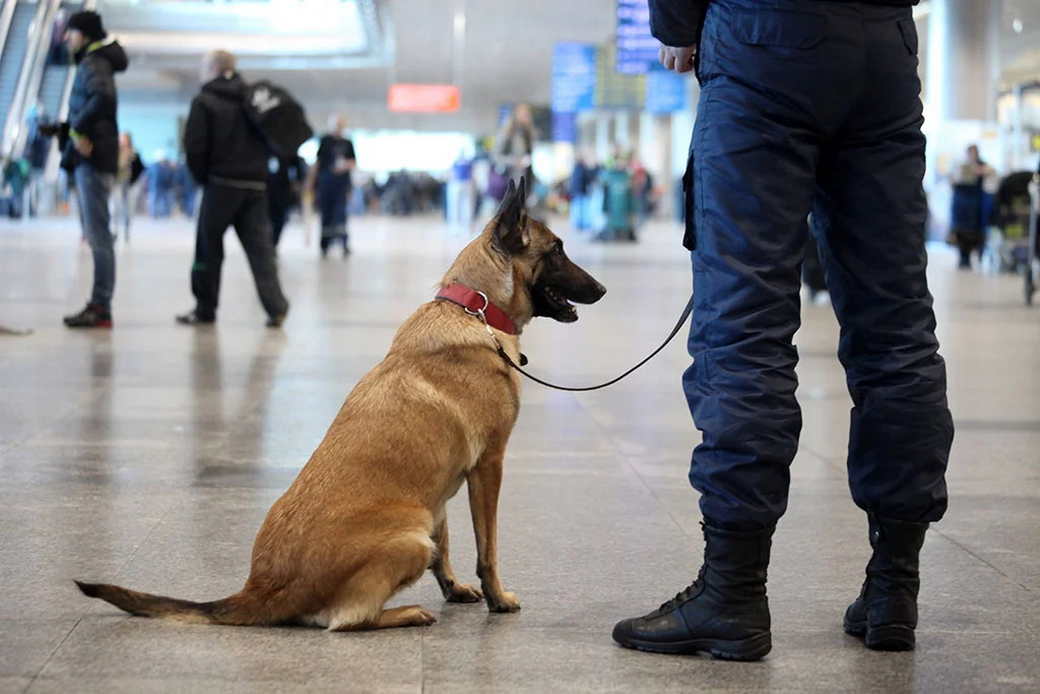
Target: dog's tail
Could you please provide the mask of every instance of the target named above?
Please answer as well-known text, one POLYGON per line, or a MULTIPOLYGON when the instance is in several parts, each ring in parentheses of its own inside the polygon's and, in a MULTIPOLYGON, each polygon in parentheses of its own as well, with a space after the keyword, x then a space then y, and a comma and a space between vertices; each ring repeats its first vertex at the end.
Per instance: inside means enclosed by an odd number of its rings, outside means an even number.
POLYGON ((114 585, 75 582, 81 592, 89 597, 101 599, 133 615, 144 617, 160 618, 189 623, 204 624, 237 625, 243 626, 272 624, 283 620, 272 614, 271 606, 258 598, 255 593, 247 589, 226 598, 210 602, 195 602, 138 592, 114 585))

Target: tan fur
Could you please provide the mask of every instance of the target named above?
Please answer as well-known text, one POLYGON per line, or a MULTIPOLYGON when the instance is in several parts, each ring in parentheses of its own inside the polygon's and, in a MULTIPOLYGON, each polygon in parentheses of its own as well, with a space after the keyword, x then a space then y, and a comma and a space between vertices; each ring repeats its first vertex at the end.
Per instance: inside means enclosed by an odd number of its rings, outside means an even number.
MULTIPOLYGON (((485 597, 491 611, 515 611, 521 607, 515 595, 504 589, 497 573, 497 505, 506 445, 519 410, 519 376, 500 359, 482 323, 452 303, 433 301, 423 305, 400 327, 385 358, 356 385, 312 456, 285 494, 272 506, 255 540, 250 576, 240 594, 207 604, 145 595, 113 586, 81 584, 82 590, 138 615, 225 624, 301 623, 345 630, 428 624, 434 617, 416 605, 384 611, 386 600, 432 568, 448 601, 473 602, 485 597), (449 561, 445 503, 468 481, 482 590, 458 583, 449 561)), ((532 319, 534 310, 528 288, 535 282, 541 257, 558 242, 548 227, 522 216, 523 253, 504 253, 496 244, 495 221, 463 250, 442 281, 444 286, 458 281, 483 291, 521 327, 532 319)), ((512 360, 519 361, 518 337, 495 331, 512 360)))

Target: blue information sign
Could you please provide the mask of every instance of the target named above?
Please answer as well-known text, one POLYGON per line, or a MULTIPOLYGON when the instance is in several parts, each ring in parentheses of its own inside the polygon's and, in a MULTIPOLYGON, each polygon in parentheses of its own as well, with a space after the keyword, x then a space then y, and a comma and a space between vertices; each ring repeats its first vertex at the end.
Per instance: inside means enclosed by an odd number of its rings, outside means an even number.
POLYGON ((575 113, 593 108, 595 95, 597 64, 597 46, 589 44, 568 42, 560 42, 555 45, 553 53, 551 93, 551 107, 554 112, 563 113, 575 113))
POLYGON ((552 140, 556 142, 577 142, 577 117, 575 113, 561 112, 552 112, 552 140))
POLYGON ((690 109, 688 90, 689 76, 667 71, 656 71, 647 74, 646 97, 645 107, 647 112, 662 114, 690 109))
POLYGON ((651 34, 648 0, 617 0, 617 53, 616 68, 617 72, 627 74, 641 74, 651 71, 661 69, 658 60, 659 43, 651 34))

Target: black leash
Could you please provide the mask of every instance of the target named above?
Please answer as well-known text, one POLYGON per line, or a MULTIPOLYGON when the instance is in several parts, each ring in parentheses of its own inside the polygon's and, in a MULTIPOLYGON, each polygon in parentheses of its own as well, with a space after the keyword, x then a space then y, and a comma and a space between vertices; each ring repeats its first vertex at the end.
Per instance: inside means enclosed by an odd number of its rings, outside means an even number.
MULTIPOLYGON (((508 365, 529 379, 541 385, 558 390, 572 392, 582 392, 598 390, 608 387, 622 380, 640 368, 660 353, 674 338, 679 332, 691 314, 694 304, 694 298, 692 294, 677 323, 663 343, 647 357, 623 374, 605 383, 599 385, 586 387, 569 387, 556 385, 540 379, 525 371, 511 359, 484 319, 483 312, 477 312, 476 315, 482 320, 494 340, 499 354, 508 365)), ((526 358, 521 354, 521 363, 526 365, 526 358)))

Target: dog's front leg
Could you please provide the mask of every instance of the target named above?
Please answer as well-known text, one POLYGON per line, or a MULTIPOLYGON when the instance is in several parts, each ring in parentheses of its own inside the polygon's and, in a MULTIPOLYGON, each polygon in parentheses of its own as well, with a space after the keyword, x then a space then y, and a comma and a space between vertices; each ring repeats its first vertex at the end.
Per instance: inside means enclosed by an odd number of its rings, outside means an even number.
POLYGON ((466 603, 475 603, 483 599, 483 593, 473 585, 459 584, 449 560, 449 538, 446 518, 445 514, 436 524, 432 537, 437 547, 437 551, 430 568, 439 584, 447 602, 466 603))
POLYGON ((478 556, 477 571, 489 609, 494 612, 514 612, 520 610, 520 603, 513 593, 505 591, 498 576, 497 548, 497 507, 502 475, 504 448, 484 455, 467 477, 470 504, 478 556))

